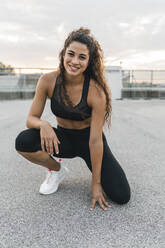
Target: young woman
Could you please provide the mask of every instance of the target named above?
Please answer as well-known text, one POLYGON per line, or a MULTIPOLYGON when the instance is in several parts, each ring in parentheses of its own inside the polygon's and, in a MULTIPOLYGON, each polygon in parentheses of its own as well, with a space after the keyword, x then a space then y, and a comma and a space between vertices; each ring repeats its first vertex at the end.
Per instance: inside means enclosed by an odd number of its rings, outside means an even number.
POLYGON ((67 174, 68 170, 61 162, 61 158, 68 158, 81 157, 86 163, 92 174, 92 197, 90 209, 93 210, 97 201, 103 210, 107 210, 110 206, 106 199, 107 197, 119 204, 127 203, 130 199, 130 188, 125 174, 119 163, 112 154, 103 131, 103 127, 106 121, 110 127, 111 111, 111 95, 106 81, 104 76, 103 55, 102 50, 97 40, 90 34, 90 30, 82 27, 70 33, 65 41, 64 46, 59 55, 60 62, 57 70, 41 76, 37 84, 36 91, 27 120, 27 129, 21 132, 16 139, 16 150, 24 157, 30 161, 48 168, 46 179, 42 184, 39 191, 42 194, 50 194, 56 192, 60 183, 67 174), (57 128, 51 126, 50 122, 40 119, 47 99, 50 97, 52 113, 56 116, 57 122, 57 128), (53 156, 59 159, 54 160, 53 156))

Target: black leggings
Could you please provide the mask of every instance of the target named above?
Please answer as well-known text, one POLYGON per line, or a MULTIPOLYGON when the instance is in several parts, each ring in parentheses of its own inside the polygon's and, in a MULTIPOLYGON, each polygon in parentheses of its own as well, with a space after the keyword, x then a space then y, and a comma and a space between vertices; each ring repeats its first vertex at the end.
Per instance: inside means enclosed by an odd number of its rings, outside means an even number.
MULTIPOLYGON (((103 143, 103 155, 101 171, 101 184, 106 195, 113 201, 119 204, 127 203, 130 199, 130 187, 127 180, 126 176, 123 170, 113 155, 107 143, 106 138, 103 131, 102 135, 103 143)), ((92 168, 90 156, 89 143, 90 127, 85 128, 77 130, 78 129, 68 129, 61 127, 57 124, 57 128, 53 128, 60 142, 59 147, 59 154, 56 154, 54 149, 54 156, 60 158, 68 158, 81 157, 86 163, 92 173, 92 168)), ((41 150, 40 134, 40 130, 31 128, 23 131, 17 136, 15 145, 17 151, 26 152, 36 152, 41 150)))

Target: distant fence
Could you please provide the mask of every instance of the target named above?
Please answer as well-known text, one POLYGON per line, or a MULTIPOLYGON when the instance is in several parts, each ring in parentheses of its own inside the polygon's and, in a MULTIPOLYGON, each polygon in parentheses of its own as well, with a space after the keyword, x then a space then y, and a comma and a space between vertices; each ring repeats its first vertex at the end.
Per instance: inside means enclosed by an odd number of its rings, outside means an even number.
POLYGON ((165 70, 122 70, 122 81, 123 87, 165 87, 165 70))
MULTIPOLYGON (((121 98, 165 98, 165 70, 121 70, 122 92, 121 98)), ((0 68, 0 99, 2 99, 33 98, 37 82, 40 76, 44 73, 55 70, 57 68, 18 68, 0 68)), ((112 74, 109 74, 109 78, 111 85, 112 74)), ((107 67, 107 73, 111 72, 107 67)))
POLYGON ((39 78, 42 74, 46 72, 55 70, 55 68, 18 68, 14 67, 16 68, 0 68, 0 98, 1 100, 12 99, 29 99, 33 98, 35 91, 36 85, 39 78))
POLYGON ((13 68, 12 71, 8 71, 9 68, 0 68, 0 90, 7 90, 12 89, 10 90, 26 89, 34 89, 38 80, 41 75, 42 74, 48 71, 56 69, 54 68, 13 68))
POLYGON ((148 99, 154 98, 165 99, 165 70, 122 70, 122 98, 130 98, 135 99, 139 98, 148 99))
MULTIPOLYGON (((165 70, 121 70, 122 80, 123 87, 165 87, 165 70)), ((30 82, 28 83, 31 84, 37 80, 40 75, 46 72, 55 70, 56 68, 26 68, 21 67, 21 68, 17 67, 13 68, 11 72, 11 68, 1 68, 0 66, 0 76, 5 78, 5 76, 10 76, 11 79, 15 77, 20 78, 20 82, 19 85, 21 88, 21 83, 23 88, 26 84, 26 82, 30 82)), ((3 85, 5 86, 5 81, 3 85)), ((2 84, 0 84, 1 88, 2 84)))

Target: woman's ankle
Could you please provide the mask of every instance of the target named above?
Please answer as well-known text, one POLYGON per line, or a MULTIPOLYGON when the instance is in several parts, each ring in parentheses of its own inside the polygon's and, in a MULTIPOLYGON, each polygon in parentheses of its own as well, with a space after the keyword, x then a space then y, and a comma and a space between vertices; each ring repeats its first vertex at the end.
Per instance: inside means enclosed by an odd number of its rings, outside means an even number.
POLYGON ((57 161, 50 155, 49 154, 50 160, 50 168, 48 169, 55 171, 59 171, 61 168, 61 163, 57 161))

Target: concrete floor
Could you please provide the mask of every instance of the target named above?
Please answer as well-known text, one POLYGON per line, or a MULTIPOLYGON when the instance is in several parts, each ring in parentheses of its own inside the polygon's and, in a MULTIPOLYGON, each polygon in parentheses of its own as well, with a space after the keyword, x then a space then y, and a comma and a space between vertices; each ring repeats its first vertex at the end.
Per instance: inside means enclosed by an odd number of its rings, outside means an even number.
MULTIPOLYGON (((97 205, 92 213, 89 209, 91 201, 91 174, 83 160, 79 158, 69 159, 62 159, 70 172, 67 178, 61 183, 57 192, 48 196, 43 196, 38 193, 39 187, 45 177, 45 168, 32 164, 24 159, 16 153, 14 146, 15 138, 20 131, 25 128, 25 123, 31 100, 15 100, 11 101, 0 101, 0 108, 0 183, 0 248, 23 248, 27 247, 36 248, 107 248, 111 247, 120 248, 165 248, 165 154, 164 150, 165 144, 165 100, 117 100, 113 102, 112 126, 110 131, 105 128, 105 133, 110 147, 113 153, 120 163, 126 174, 131 187, 132 194, 130 202, 125 205, 117 205, 109 200, 112 207, 105 212, 97 205)), ((48 101, 43 115, 43 119, 47 119, 56 127, 56 121, 50 110, 48 101)))

